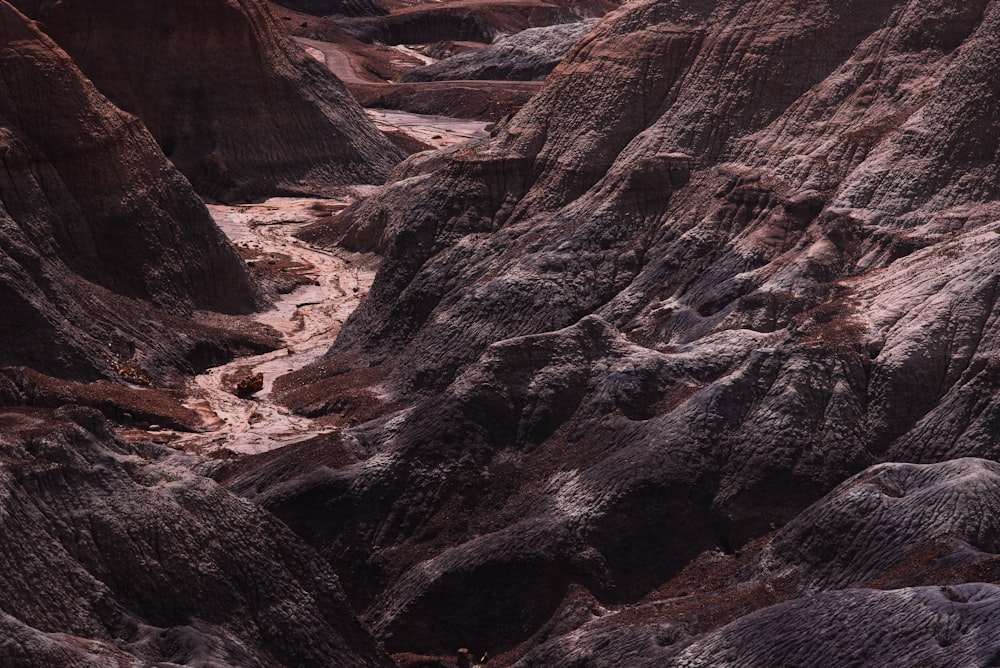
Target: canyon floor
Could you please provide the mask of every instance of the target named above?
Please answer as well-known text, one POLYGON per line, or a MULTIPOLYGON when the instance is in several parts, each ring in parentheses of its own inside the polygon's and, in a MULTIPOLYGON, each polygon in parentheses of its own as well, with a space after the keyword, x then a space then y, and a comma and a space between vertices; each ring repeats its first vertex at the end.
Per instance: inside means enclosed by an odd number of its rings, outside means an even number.
MULTIPOLYGON (((203 454, 224 449, 241 454, 256 454, 334 431, 273 402, 271 392, 276 377, 315 364, 332 345, 343 323, 369 292, 380 258, 376 255, 321 248, 296 238, 295 233, 320 217, 330 220, 357 199, 356 194, 371 195, 377 188, 361 185, 344 190, 349 193, 336 199, 300 198, 272 198, 257 204, 226 205, 209 204, 209 212, 228 238, 257 264, 281 265, 276 270, 296 279, 297 286, 290 292, 277 295, 273 308, 257 315, 255 320, 278 333, 283 345, 272 352, 241 357, 194 377, 185 406, 201 414, 207 432, 178 435, 173 445, 203 454), (263 373, 263 389, 244 399, 234 394, 234 380, 263 373)), ((438 149, 486 135, 487 122, 440 116, 421 115, 397 110, 367 109, 368 115, 380 130, 400 132, 438 149)))
POLYGON ((367 113, 377 127, 385 132, 400 132, 434 148, 442 148, 473 139, 487 136, 487 122, 437 115, 417 114, 405 111, 386 109, 368 109, 367 113))
POLYGON ((316 362, 330 348, 345 320, 364 298, 370 288, 378 263, 377 256, 321 249, 294 238, 294 233, 304 225, 315 221, 318 211, 331 216, 354 200, 350 195, 340 199, 274 198, 261 203, 232 206, 210 205, 209 210, 220 227, 238 248, 260 258, 250 262, 280 264, 280 273, 294 274, 298 287, 277 296, 274 307, 256 316, 257 321, 279 333, 283 346, 271 352, 238 358, 222 366, 215 367, 193 379, 186 405, 203 416, 206 432, 181 435, 172 444, 200 454, 225 449, 238 454, 256 454, 301 441, 332 431, 271 401, 272 384, 277 377, 316 362), (234 394, 234 379, 263 374, 263 389, 244 399, 234 394))

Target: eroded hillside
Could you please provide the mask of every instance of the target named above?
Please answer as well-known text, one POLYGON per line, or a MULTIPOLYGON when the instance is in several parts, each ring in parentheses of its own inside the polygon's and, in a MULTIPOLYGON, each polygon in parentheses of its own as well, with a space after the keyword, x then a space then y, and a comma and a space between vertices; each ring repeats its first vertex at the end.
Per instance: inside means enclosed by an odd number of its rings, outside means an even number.
POLYGON ((498 33, 604 13, 611 3, 485 3, 297 2, 278 18, 258 0, 207 0, 154 16, 148 4, 15 2, 37 25, 0 0, 0 192, 2 303, 0 393, 0 487, 7 496, 0 545, 12 576, 0 589, 0 659, 32 665, 184 665, 451 666, 460 647, 496 666, 994 665, 1000 655, 1000 583, 997 269, 1000 252, 1000 0, 637 0, 586 26, 524 32, 486 47, 498 33), (501 119, 487 131, 394 137, 411 155, 380 188, 371 187, 402 158, 329 72, 350 72, 352 90, 388 100, 439 90, 428 103, 501 119), (192 188, 225 200, 303 191, 344 197, 212 207, 249 267, 212 222, 192 188), (503 114, 479 96, 496 76, 541 76, 579 38, 545 82, 510 83, 503 114), (438 76, 444 81, 391 83, 380 72, 385 63, 438 76))
MULTIPOLYGON (((928 463, 995 455, 994 382, 997 221, 997 71, 1000 7, 996 2, 835 2, 643 2, 615 11, 578 45, 529 104, 483 141, 437 159, 415 158, 399 168, 383 194, 348 211, 338 228, 352 248, 386 250, 371 294, 352 316, 324 364, 278 381, 290 404, 311 415, 352 415, 352 400, 378 398, 384 407, 350 432, 371 454, 361 465, 312 473, 252 494, 330 558, 377 635, 394 651, 441 653, 460 644, 500 652, 550 642, 522 660, 525 665, 620 665, 626 656, 661 666, 702 633, 763 605, 814 593, 818 588, 787 581, 783 569, 750 578, 734 562, 849 476, 885 461, 928 463), (695 609, 684 609, 669 582, 695 567, 721 574, 695 609), (631 641, 610 642, 603 629, 612 625, 638 635, 631 641), (670 624, 669 642, 656 634, 670 624)), ((851 581, 851 587, 963 582, 979 569, 941 572, 937 578, 892 570, 908 558, 935 572, 946 564, 993 563, 989 544, 961 538, 929 549, 939 532, 927 525, 902 544, 873 544, 880 566, 851 581)), ((891 633, 911 612, 894 608, 876 632, 891 633)), ((948 508, 965 523, 982 513, 964 501, 948 508)), ((904 662, 918 662, 922 649, 892 646, 904 662)), ((836 520, 843 535, 858 530, 850 517, 836 520)), ((799 630, 786 642, 810 642, 799 630)))
POLYGON ((235 2, 175 2, 164 6, 148 2, 123 3, 105 0, 69 3, 17 0, 12 3, 34 19, 74 60, 77 65, 112 102, 141 120, 173 163, 193 184, 199 193, 216 199, 243 200, 278 194, 328 193, 345 184, 381 183, 402 156, 367 120, 342 83, 293 44, 267 6, 255 0, 235 2))

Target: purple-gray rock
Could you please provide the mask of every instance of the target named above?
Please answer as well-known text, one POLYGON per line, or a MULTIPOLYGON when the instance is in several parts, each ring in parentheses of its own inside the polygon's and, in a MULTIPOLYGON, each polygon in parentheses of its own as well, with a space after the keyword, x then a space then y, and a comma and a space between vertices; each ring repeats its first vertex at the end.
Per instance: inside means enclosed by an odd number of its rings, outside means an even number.
MULTIPOLYGON (((325 361, 275 383, 287 404, 311 415, 347 416, 358 395, 382 401, 378 417, 349 431, 366 458, 357 464, 284 477, 271 461, 273 487, 234 486, 276 513, 345 574, 348 594, 392 651, 439 652, 458 645, 518 653, 529 648, 573 587, 585 587, 603 606, 630 606, 655 597, 707 554, 740 555, 859 471, 884 461, 942 462, 957 457, 996 457, 996 355, 1000 333, 994 307, 1000 260, 997 112, 1000 5, 984 0, 961 5, 927 0, 881 2, 718 1, 633 3, 608 16, 574 48, 532 101, 482 141, 402 163, 386 190, 346 212, 343 241, 351 248, 384 250, 383 265, 368 297, 348 321, 325 361), (460 606, 474 592, 485 592, 483 606, 460 606)), ((913 530, 895 543, 870 526, 873 562, 837 562, 851 510, 834 499, 822 512, 833 524, 814 550, 784 553, 800 582, 826 588, 887 577, 910 548, 934 542, 934 512, 916 507, 882 518, 913 530)), ((716 625, 775 600, 756 597, 739 610, 717 615, 716 625)), ((990 558, 992 541, 959 532, 972 550, 990 558)), ((885 620, 910 615, 886 596, 885 620)), ((762 644, 789 630, 772 624, 761 630, 762 644)), ((977 512, 971 504, 957 512, 955 531, 977 512)), ((846 624, 832 631, 847 650, 852 629, 846 624)), ((918 662, 926 646, 892 660, 918 662)), ((811 635, 787 639, 807 648, 811 635)), ((976 577, 971 569, 946 578, 976 577)), ((712 633, 708 622, 691 633, 712 633)))
POLYGON ((596 19, 527 29, 509 36, 501 37, 485 48, 456 55, 434 63, 409 70, 403 76, 403 81, 494 80, 541 80, 547 76, 583 36, 587 34, 596 23, 596 19))

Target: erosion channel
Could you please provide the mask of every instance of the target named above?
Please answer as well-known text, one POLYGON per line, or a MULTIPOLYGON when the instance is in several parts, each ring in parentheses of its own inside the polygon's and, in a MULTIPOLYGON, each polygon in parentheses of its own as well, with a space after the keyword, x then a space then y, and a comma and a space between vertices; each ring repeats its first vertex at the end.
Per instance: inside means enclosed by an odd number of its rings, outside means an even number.
POLYGON ((184 434, 173 445, 199 453, 224 449, 243 454, 260 453, 309 438, 331 430, 314 425, 311 419, 293 414, 272 401, 271 392, 274 378, 316 361, 329 349, 345 320, 367 294, 377 268, 378 256, 320 249, 293 237, 298 228, 315 220, 317 212, 336 213, 350 202, 349 196, 341 199, 273 198, 263 203, 233 206, 211 205, 209 209, 219 226, 253 263, 280 264, 274 271, 293 274, 298 287, 278 296, 272 309, 257 315, 257 320, 280 333, 284 346, 265 354, 239 358, 193 378, 188 406, 201 414, 208 430, 204 433, 184 434), (235 380, 263 374, 263 388, 245 399, 232 392, 235 380))

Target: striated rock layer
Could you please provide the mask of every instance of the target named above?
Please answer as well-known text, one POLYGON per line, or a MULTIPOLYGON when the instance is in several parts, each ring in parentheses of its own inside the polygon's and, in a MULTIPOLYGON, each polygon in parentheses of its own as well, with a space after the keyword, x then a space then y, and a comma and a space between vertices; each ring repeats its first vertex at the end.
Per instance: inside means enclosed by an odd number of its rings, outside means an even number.
POLYGON ((501 38, 491 45, 482 49, 456 55, 426 66, 414 68, 403 74, 403 82, 463 80, 542 80, 551 72, 579 40, 590 31, 597 20, 591 20, 527 29, 510 36, 501 38))
POLYGON ((393 666, 352 614, 327 563, 271 516, 186 468, 199 462, 155 449, 140 452, 111 434, 101 415, 86 409, 61 409, 54 414, 29 410, 0 412, 0 492, 4 505, 0 554, 8 575, 0 585, 0 664, 37 666, 178 665, 259 667, 281 665, 384 667, 393 666))
POLYGON ((9 3, 0 1, 0 302, 0 559, 4 574, 0 589, 0 666, 357 666, 388 667, 393 665, 353 613, 329 564, 272 516, 203 476, 212 463, 149 445, 133 446, 118 437, 98 411, 72 406, 83 402, 135 424, 197 429, 202 419, 166 394, 133 386, 174 380, 178 373, 217 364, 241 349, 263 349, 271 340, 237 324, 262 301, 240 257, 216 226, 188 181, 171 165, 141 121, 111 104, 77 68, 69 56, 9 3), (117 382, 74 383, 103 377, 117 382))
MULTIPOLYGON (((941 591, 843 593, 811 599, 719 629, 720 625, 767 605, 835 587, 925 586, 898 556, 933 547, 956 559, 987 564, 997 549, 991 534, 926 510, 952 492, 917 495, 874 518, 838 500, 829 533, 792 524, 766 553, 767 536, 847 478, 880 461, 935 463, 963 457, 996 458, 999 324, 995 307, 1000 261, 1000 104, 1000 1, 897 0, 875 4, 849 0, 664 0, 634 3, 606 17, 551 75, 541 93, 482 142, 405 162, 383 193, 344 214, 344 241, 352 248, 385 252, 373 291, 347 323, 325 362, 277 383, 287 402, 304 413, 360 423, 349 434, 363 461, 299 473, 278 458, 230 483, 283 518, 343 574, 349 595, 391 651, 447 653, 460 646, 518 656, 533 647, 557 649, 526 665, 621 665, 641 658, 654 666, 666 644, 693 666, 719 651, 734 665, 777 665, 838 656, 837 648, 878 647, 877 631, 897 638, 886 646, 896 664, 866 654, 861 665, 933 664, 942 656, 937 643, 903 643, 903 633, 972 633, 955 646, 956 665, 988 657, 997 630, 990 586, 941 591), (845 565, 835 558, 853 550, 838 542, 858 530, 873 537, 862 560, 845 565), (612 609, 631 638, 589 626, 612 609), (907 526, 894 540, 879 539, 878 521, 907 526), (867 611, 839 617, 834 608, 854 600, 867 611), (830 645, 814 644, 815 628, 831 628, 830 645), (970 548, 934 542, 949 530, 970 548), (937 612, 952 606, 963 621, 955 627, 937 612), (756 630, 781 644, 744 643, 756 630), (697 606, 684 607, 691 587, 700 592, 697 606), (758 570, 745 560, 761 551, 758 570)), ((954 472, 891 475, 874 468, 888 490, 923 486, 922 478, 954 472)), ((995 570, 949 570, 951 582, 997 581, 995 570)), ((995 491, 994 473, 974 475, 995 491)))
POLYGON ((111 0, 88 0, 84 2, 53 2, 49 0, 17 0, 13 4, 39 22, 109 99, 144 122, 163 151, 201 194, 220 199, 248 198, 285 193, 321 192, 346 183, 380 183, 403 155, 368 120, 340 82, 289 40, 268 7, 258 0, 177 2, 162 6, 148 1, 122 4, 111 0))
POLYGON ((121 366, 146 365, 153 374, 165 367, 195 367, 225 355, 233 335, 181 319, 195 308, 246 314, 257 304, 256 291, 243 264, 186 180, 165 159, 151 136, 136 119, 111 105, 75 67, 69 57, 6 2, 0 4, 0 161, 0 275, 0 365, 26 365, 47 373, 73 377, 115 376, 121 366))
POLYGON ((389 14, 382 16, 360 16, 338 20, 339 25, 362 41, 389 44, 427 44, 452 41, 490 43, 499 37, 516 34, 527 29, 576 22, 584 19, 602 16, 621 4, 618 0, 514 0, 492 1, 474 0, 453 0, 445 2, 399 2, 381 0, 384 6, 396 5, 389 14))

